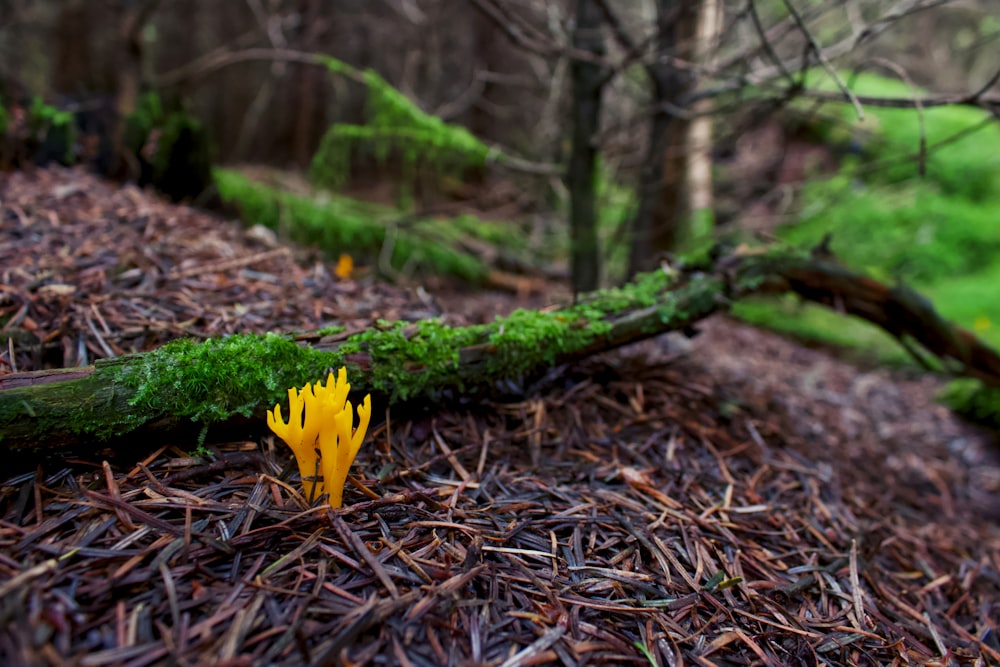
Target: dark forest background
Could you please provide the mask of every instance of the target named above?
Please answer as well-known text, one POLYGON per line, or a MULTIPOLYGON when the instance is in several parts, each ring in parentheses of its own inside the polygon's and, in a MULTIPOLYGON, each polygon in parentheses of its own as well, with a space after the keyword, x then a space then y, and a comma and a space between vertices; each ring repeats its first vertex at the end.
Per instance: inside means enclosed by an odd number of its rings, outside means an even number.
MULTIPOLYGON (((862 179, 869 188, 917 183, 945 194, 957 182, 989 192, 997 162, 984 150, 995 143, 1000 7, 995 0, 924 1, 648 0, 612 4, 606 0, 336 0, 5 0, 0 3, 0 103, 5 109, 8 140, 17 127, 43 149, 54 141, 52 127, 71 113, 79 132, 40 151, 45 159, 90 163, 108 176, 153 183, 174 198, 210 204, 204 192, 218 166, 233 166, 286 192, 313 193, 331 186, 345 196, 397 207, 410 216, 466 214, 516 223, 516 230, 555 250, 529 257, 568 267, 575 291, 590 290, 655 266, 664 256, 737 233, 780 234, 823 213, 807 234, 815 241, 835 227, 849 260, 857 247, 837 217, 868 205, 848 198, 836 177, 862 179), (337 127, 348 140, 334 147, 323 142, 337 127), (935 163, 938 147, 956 153, 935 163)), ((865 264, 898 273, 893 261, 865 257, 865 264)), ((8 144, 2 162, 31 162, 8 144)), ((990 233, 977 219, 966 224, 972 237, 990 233)), ((229 188, 245 218, 257 211, 229 188)), ((904 236, 916 233, 911 219, 900 223, 904 236)))

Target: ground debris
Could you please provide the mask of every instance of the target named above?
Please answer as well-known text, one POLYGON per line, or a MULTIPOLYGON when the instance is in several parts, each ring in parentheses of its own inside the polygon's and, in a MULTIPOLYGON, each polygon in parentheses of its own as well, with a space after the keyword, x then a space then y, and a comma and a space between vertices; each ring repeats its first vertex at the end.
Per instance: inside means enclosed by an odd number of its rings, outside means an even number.
POLYGON ((319 254, 277 245, 273 238, 195 209, 171 205, 132 186, 118 187, 80 170, 54 168, 0 175, 0 342, 0 373, 83 366, 96 359, 149 350, 178 337, 202 338, 239 332, 312 330, 334 325, 359 330, 375 319, 421 319, 439 314, 408 290, 368 281, 342 280, 319 254))
POLYGON ((372 433, 354 471, 375 498, 349 487, 343 511, 304 507, 278 465, 288 459, 284 450, 257 452, 257 442, 233 443, 217 450, 215 462, 173 447, 160 448, 130 470, 115 472, 108 466, 27 474, 3 484, 0 532, 3 623, 0 652, 19 662, 85 655, 82 664, 151 665, 172 658, 194 662, 404 664, 647 664, 646 651, 662 664, 833 664, 951 664, 1000 658, 992 624, 1000 597, 1000 536, 960 506, 944 517, 940 492, 916 501, 890 488, 854 487, 845 470, 807 460, 756 414, 725 421, 712 384, 688 384, 691 366, 613 358, 581 365, 566 388, 537 399, 412 419, 400 414, 372 433))
MULTIPOLYGON (((204 451, 193 439, 158 448, 118 469, 100 460, 50 462, 0 483, 0 663, 108 665, 194 664, 631 665, 1000 664, 1000 530, 983 505, 1000 468, 981 438, 932 405, 933 382, 865 371, 752 329, 715 320, 686 348, 666 337, 551 372, 521 401, 396 411, 373 429, 357 460, 342 510, 304 506, 288 452, 274 440, 233 442, 204 451)), ((176 335, 207 335, 239 330, 316 328, 340 317, 406 317, 438 306, 402 289, 335 281, 330 266, 244 241, 236 226, 62 169, 5 177, 2 193, 3 315, 36 338, 32 344, 13 343, 17 364, 63 364, 52 341, 81 341, 89 356, 143 347, 176 335), (114 267, 131 243, 137 250, 135 285, 114 287, 114 267), (154 234, 156 252, 134 219, 141 208, 153 229, 179 219, 186 234, 154 234), (126 326, 137 302, 151 314, 136 335, 126 326), (92 290, 83 278, 89 261, 97 267, 92 290), (237 317, 234 304, 260 302, 237 317), (120 217, 86 211, 127 209, 120 217), (326 271, 322 287, 307 282, 326 271)), ((462 311, 461 301, 452 299, 443 310, 462 311)))

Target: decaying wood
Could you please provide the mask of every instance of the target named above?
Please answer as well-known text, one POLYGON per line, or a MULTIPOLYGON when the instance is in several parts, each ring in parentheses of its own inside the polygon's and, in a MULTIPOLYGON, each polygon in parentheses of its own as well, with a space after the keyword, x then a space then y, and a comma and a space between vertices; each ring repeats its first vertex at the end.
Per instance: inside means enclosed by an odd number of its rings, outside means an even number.
POLYGON ((1000 355, 969 331, 948 321, 939 314, 928 299, 905 285, 891 287, 828 262, 815 261, 787 264, 769 280, 761 291, 794 292, 806 300, 828 306, 840 312, 856 316, 880 327, 898 340, 920 364, 929 365, 926 360, 910 342, 916 342, 926 351, 945 363, 947 369, 955 374, 975 378, 992 387, 1000 387, 1000 355))
MULTIPOLYGON (((1000 357, 971 333, 942 319, 927 300, 908 288, 892 288, 828 262, 793 252, 736 253, 717 259, 711 267, 688 271, 658 295, 656 304, 626 289, 623 298, 580 327, 602 323, 608 331, 581 339, 578 345, 564 347, 545 360, 551 365, 569 362, 667 332, 683 330, 716 312, 727 309, 734 299, 757 293, 790 292, 872 322, 903 341, 912 340, 948 364, 954 372, 979 379, 992 386, 1000 386, 1000 357)), ((100 361, 88 367, 0 376, 0 431, 7 450, 56 449, 101 443, 124 436, 191 426, 191 419, 150 405, 132 405, 133 390, 114 381, 113 368, 142 363, 144 355, 138 354, 100 361)), ((454 350, 459 362, 446 368, 414 368, 413 373, 434 373, 435 381, 422 387, 420 393, 406 398, 431 398, 458 387, 468 392, 485 389, 509 378, 509 368, 494 363, 497 352, 485 331, 481 340, 454 350)), ((350 360, 363 374, 352 379, 357 390, 372 390, 386 398, 394 396, 394 388, 373 381, 382 362, 364 351, 352 354, 350 360)), ((355 338, 347 335, 325 336, 305 334, 296 339, 318 350, 334 351, 355 338)), ((261 424, 270 398, 262 386, 259 404, 251 415, 261 424)), ((534 354, 541 343, 528 337, 521 343, 524 355, 534 354)), ((562 310, 568 320, 578 321, 579 310, 562 310)), ((232 421, 246 423, 245 415, 232 421)))

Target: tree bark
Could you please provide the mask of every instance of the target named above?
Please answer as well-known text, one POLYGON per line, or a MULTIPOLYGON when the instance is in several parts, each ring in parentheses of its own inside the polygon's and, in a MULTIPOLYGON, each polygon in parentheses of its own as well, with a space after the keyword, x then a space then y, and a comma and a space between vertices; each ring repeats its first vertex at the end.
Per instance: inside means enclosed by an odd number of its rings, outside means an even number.
POLYGON ((631 275, 654 268, 661 254, 674 248, 676 239, 680 189, 683 177, 683 138, 686 133, 684 121, 671 111, 685 89, 685 82, 680 73, 670 62, 667 56, 678 55, 680 37, 687 23, 684 19, 691 11, 684 1, 673 0, 660 0, 657 6, 657 18, 656 58, 646 68, 652 90, 655 109, 651 122, 647 154, 643 166, 640 181, 638 210, 634 221, 629 270, 631 275))
POLYGON ((71 96, 92 91, 95 87, 93 79, 94 68, 90 40, 94 25, 91 16, 93 7, 88 5, 87 0, 66 0, 60 5, 54 28, 54 43, 55 51, 52 63, 52 88, 59 94, 71 96))
MULTIPOLYGON (((687 160, 684 189, 686 196, 682 209, 684 236, 698 240, 710 234, 714 221, 712 164, 713 118, 709 113, 715 103, 709 99, 703 99, 691 106, 695 116, 689 123, 685 145, 687 160)), ((693 62, 707 70, 711 70, 718 45, 718 30, 720 22, 720 0, 701 0, 697 17, 693 62)))
POLYGON ((645 274, 626 288, 589 294, 575 305, 557 311, 517 314, 493 324, 453 329, 431 322, 377 328, 354 334, 306 333, 291 339, 274 336, 238 336, 200 343, 181 341, 147 353, 100 361, 91 367, 0 375, 0 447, 12 453, 115 446, 121 450, 158 435, 174 437, 206 427, 244 429, 244 435, 264 432, 264 411, 282 399, 285 389, 323 378, 328 367, 347 365, 355 393, 371 392, 382 405, 406 399, 454 400, 489 393, 499 384, 669 331, 683 330, 716 312, 726 310, 734 299, 751 294, 790 292, 870 321, 906 344, 918 343, 927 352, 948 363, 952 371, 1000 388, 1000 356, 969 332, 944 320, 922 296, 904 287, 892 288, 805 254, 774 250, 758 254, 731 254, 670 281, 662 272, 645 274))
POLYGON ((141 168, 136 158, 125 144, 125 135, 129 117, 136 109, 142 85, 143 73, 143 31, 159 4, 159 0, 129 0, 123 4, 119 27, 121 44, 118 62, 117 89, 115 100, 115 118, 112 133, 112 164, 110 168, 111 174, 117 177, 135 180, 140 178, 141 168))
MULTIPOLYGON (((572 145, 567 177, 570 200, 571 262, 571 283, 575 293, 590 291, 599 287, 600 269, 596 206, 597 151, 595 139, 600 123, 600 113, 604 74, 601 65, 576 58, 571 65, 572 93, 572 145)), ((595 0, 576 0, 576 22, 572 42, 574 48, 599 56, 604 54, 601 9, 595 0)))

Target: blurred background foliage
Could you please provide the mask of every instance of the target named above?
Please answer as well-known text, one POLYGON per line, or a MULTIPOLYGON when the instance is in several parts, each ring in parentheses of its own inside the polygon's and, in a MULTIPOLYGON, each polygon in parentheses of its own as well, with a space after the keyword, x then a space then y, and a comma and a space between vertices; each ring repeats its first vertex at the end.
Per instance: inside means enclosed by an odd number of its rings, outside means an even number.
MULTIPOLYGON (((0 0, 0 163, 6 168, 81 163, 116 178, 153 185, 174 199, 222 209, 335 257, 346 253, 393 280, 440 274, 483 286, 500 270, 568 276, 576 184, 565 176, 580 148, 571 135, 582 100, 573 63, 593 62, 601 97, 590 183, 601 263, 592 267, 602 285, 616 284, 635 271, 637 248, 645 264, 704 250, 705 244, 776 240, 813 247, 829 233, 837 260, 884 282, 907 282, 928 296, 941 312, 1000 347, 1000 126, 997 108, 968 98, 973 92, 996 100, 1000 21, 995 0, 941 2, 732 0, 604 2, 600 0, 241 0, 207 3, 196 0, 0 0), (710 118, 708 206, 691 204, 690 181, 670 170, 680 144, 669 133, 695 124, 696 117, 710 118), (634 235, 638 221, 659 205, 657 223, 689 227, 646 245, 634 235), (957 105, 897 108, 849 100, 844 87, 856 96, 886 99, 965 99, 957 105), (587 7, 596 21, 597 49, 588 57, 570 53, 587 7), (699 50, 691 11, 717 10, 709 50, 699 50)), ((794 335, 903 362, 899 346, 865 324, 787 298, 739 304, 739 316, 794 335)))

